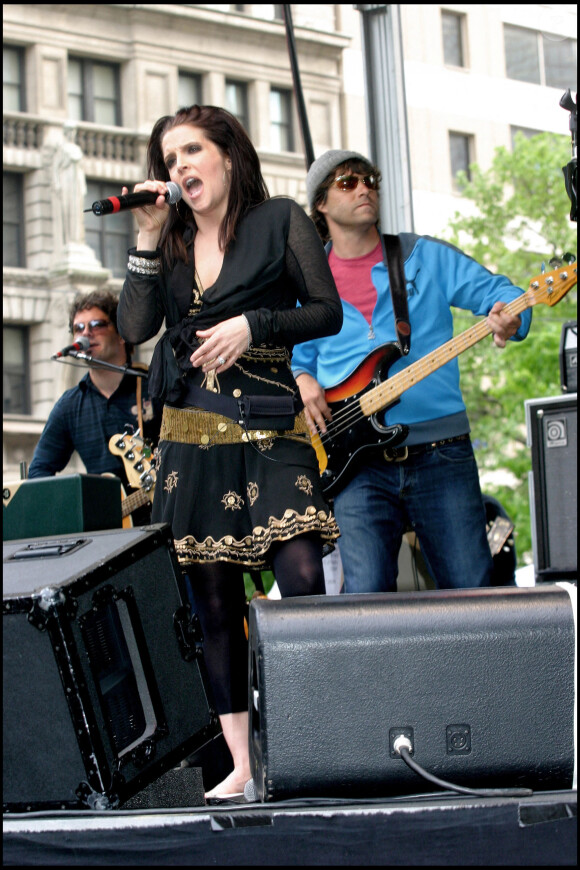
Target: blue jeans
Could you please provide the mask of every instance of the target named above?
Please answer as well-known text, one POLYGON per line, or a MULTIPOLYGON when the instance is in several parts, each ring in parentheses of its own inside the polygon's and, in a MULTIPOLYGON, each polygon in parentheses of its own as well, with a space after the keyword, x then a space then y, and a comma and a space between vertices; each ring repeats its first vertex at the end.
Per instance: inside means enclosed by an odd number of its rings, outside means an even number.
POLYGON ((486 532, 486 518, 475 458, 470 440, 466 439, 426 450, 401 462, 383 460, 381 455, 364 466, 350 483, 335 497, 334 510, 341 532, 339 546, 343 567, 345 593, 396 591, 399 550, 404 532, 410 528, 416 532, 428 570, 438 588, 458 588, 490 586, 493 564, 486 532))

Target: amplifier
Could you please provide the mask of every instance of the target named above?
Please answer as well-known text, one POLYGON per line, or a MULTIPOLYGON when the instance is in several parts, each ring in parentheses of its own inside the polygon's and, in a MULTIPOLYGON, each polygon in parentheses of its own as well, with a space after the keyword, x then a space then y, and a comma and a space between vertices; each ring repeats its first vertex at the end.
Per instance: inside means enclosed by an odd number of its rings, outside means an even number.
POLYGON ((529 474, 530 505, 532 540, 536 578, 542 580, 577 579, 577 393, 525 401, 528 443, 531 448, 531 460, 532 470, 529 474))
POLYGON ((121 507, 121 482, 117 477, 88 474, 72 474, 3 483, 3 540, 7 540, 120 528, 122 524, 121 507))

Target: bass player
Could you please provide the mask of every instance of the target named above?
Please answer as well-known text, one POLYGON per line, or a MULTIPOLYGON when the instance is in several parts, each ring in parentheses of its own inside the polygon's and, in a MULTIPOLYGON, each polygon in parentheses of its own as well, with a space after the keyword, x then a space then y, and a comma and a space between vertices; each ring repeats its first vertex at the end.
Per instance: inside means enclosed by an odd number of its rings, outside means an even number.
MULTIPOLYGON (((516 316, 502 309, 523 292, 504 276, 495 275, 456 248, 430 237, 406 233, 398 235, 404 267, 403 293, 408 327, 397 334, 388 271, 385 265, 379 225, 379 171, 363 155, 349 151, 327 151, 312 164, 307 175, 307 196, 312 218, 326 247, 329 262, 342 302, 344 317, 341 333, 299 344, 294 348, 292 368, 301 392, 313 438, 330 435, 335 421, 324 390, 347 381, 370 354, 385 345, 385 361, 392 362, 389 374, 397 373, 453 337, 452 305, 486 317, 495 344, 502 349, 508 340, 523 340, 530 329, 531 311, 516 316), (406 332, 407 351, 392 361, 393 343, 406 332)), ((494 566, 486 534, 486 518, 465 404, 460 390, 458 362, 455 358, 404 392, 394 406, 374 416, 378 425, 402 424, 404 440, 399 439, 397 446, 377 446, 360 454, 334 494, 334 506, 341 533, 339 547, 343 565, 345 592, 396 591, 399 549, 404 532, 410 528, 416 533, 429 572, 438 588, 489 587, 494 566)), ((377 430, 368 422, 369 442, 377 441, 377 430)))

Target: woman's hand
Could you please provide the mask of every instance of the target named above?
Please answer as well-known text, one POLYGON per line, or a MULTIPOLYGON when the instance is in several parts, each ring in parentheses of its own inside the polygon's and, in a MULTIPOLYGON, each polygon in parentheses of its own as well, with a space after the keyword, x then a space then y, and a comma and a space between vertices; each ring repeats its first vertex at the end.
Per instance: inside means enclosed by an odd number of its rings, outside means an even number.
POLYGON ((306 420, 312 435, 316 435, 319 430, 322 434, 326 433, 327 429, 325 421, 331 421, 332 417, 330 408, 326 402, 324 390, 315 378, 306 373, 301 373, 296 376, 296 381, 298 385, 304 406, 306 420))
POLYGON ((246 319, 241 315, 229 319, 208 329, 197 331, 196 335, 203 344, 191 355, 190 360, 194 367, 201 367, 204 372, 213 369, 219 373, 228 370, 248 348, 248 332, 246 319))
MULTIPOLYGON (((163 226, 169 215, 170 208, 164 197, 167 191, 167 182, 149 180, 134 186, 134 192, 152 191, 159 194, 155 203, 132 210, 138 225, 137 250, 153 250, 157 248, 163 226)), ((123 196, 128 193, 128 189, 123 186, 122 191, 123 196)))

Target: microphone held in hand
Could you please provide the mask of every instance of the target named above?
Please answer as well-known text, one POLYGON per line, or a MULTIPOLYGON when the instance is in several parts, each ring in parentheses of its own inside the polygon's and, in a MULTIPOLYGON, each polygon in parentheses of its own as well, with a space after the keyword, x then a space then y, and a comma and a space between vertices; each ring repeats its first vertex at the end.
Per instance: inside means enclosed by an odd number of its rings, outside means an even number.
MULTIPOLYGON (((130 193, 116 197, 110 197, 104 200, 94 202, 91 208, 84 211, 86 212, 91 211, 96 215, 101 216, 139 207, 150 204, 154 204, 160 194, 150 191, 142 191, 135 193, 130 193)), ((165 195, 166 202, 171 205, 176 203, 180 200, 182 195, 181 188, 175 183, 171 182, 167 182, 167 191, 165 195)))
POLYGON ((55 354, 50 358, 54 360, 65 356, 72 355, 80 351, 87 351, 90 346, 90 342, 89 338, 85 336, 81 336, 78 340, 55 354))

